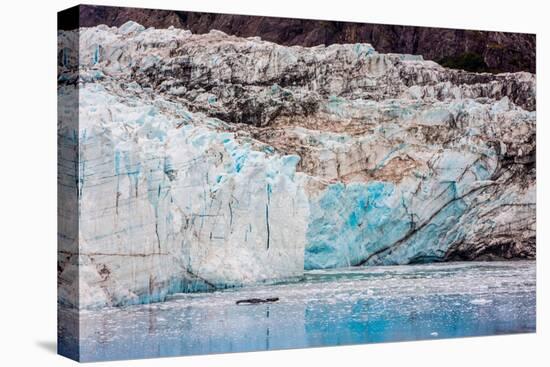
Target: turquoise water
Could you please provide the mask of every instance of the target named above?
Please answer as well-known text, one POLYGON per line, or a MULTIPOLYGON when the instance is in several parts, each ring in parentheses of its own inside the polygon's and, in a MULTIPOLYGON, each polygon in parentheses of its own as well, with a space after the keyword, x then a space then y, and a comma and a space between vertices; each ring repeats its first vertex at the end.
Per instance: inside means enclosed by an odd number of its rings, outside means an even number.
POLYGON ((536 327, 535 296, 535 262, 452 263, 406 266, 351 268, 333 270, 309 271, 301 282, 221 291, 217 292, 174 295, 168 302, 83 312, 80 317, 80 350, 71 341, 73 336, 60 324, 60 351, 66 354, 79 353, 81 361, 94 361, 264 350, 461 337, 534 332, 536 327), (279 301, 271 304, 235 305, 238 299, 280 297, 279 301))

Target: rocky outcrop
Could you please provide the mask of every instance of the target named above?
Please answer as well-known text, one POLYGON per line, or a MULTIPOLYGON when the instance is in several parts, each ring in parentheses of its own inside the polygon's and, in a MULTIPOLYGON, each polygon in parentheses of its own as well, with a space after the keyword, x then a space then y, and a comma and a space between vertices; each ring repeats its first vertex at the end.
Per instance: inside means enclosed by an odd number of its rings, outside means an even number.
POLYGON ((536 120, 535 75, 528 73, 489 74, 450 70, 419 56, 379 53, 369 44, 340 44, 312 47, 289 47, 255 38, 242 38, 215 31, 200 35, 181 29, 151 29, 130 21, 118 28, 103 26, 79 29, 80 55, 76 55, 62 45, 72 32, 60 32, 60 98, 78 89, 80 125, 75 129, 60 116, 59 138, 79 143, 78 172, 66 171, 67 176, 76 175, 79 206, 79 254, 68 250, 60 258, 60 276, 80 265, 81 308, 161 300, 171 292, 191 291, 299 278, 305 269, 381 264, 403 264, 461 259, 535 258, 536 120))
POLYGON ((474 71, 510 72, 525 71, 535 73, 536 65, 536 39, 534 34, 528 34, 407 26, 284 18, 163 10, 80 5, 80 26, 90 27, 102 24, 118 27, 128 21, 135 21, 147 27, 166 28, 171 26, 190 30, 194 33, 203 34, 215 29, 241 37, 259 36, 263 39, 283 45, 292 46, 297 45, 311 47, 315 46, 348 43, 370 43, 380 53, 422 54, 425 59, 434 60, 450 67, 474 71))

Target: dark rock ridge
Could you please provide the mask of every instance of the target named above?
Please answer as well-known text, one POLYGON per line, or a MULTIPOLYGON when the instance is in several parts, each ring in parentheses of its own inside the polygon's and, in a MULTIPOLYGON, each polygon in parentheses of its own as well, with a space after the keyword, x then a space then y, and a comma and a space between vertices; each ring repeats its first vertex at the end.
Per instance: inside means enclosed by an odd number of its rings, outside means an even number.
POLYGON ((80 26, 88 27, 104 24, 117 27, 132 19, 146 27, 165 28, 172 26, 190 30, 194 33, 202 34, 214 29, 220 30, 226 33, 243 37, 258 36, 265 40, 288 46, 299 45, 308 47, 323 44, 327 45, 339 43, 370 43, 380 53, 422 54, 425 59, 433 60, 445 66, 479 72, 505 72, 528 71, 535 74, 536 68, 536 38, 534 34, 529 34, 408 26, 285 18, 164 10, 80 5, 80 26))

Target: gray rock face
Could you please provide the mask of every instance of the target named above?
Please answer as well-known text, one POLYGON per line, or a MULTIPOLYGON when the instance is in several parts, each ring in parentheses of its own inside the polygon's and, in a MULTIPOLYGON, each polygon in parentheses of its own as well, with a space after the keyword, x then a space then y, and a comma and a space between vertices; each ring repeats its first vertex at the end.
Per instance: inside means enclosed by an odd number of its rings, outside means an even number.
MULTIPOLYGON (((80 249, 81 288, 94 297, 81 299, 82 307, 157 301, 172 292, 232 286, 300 277, 304 270, 355 265, 394 264, 452 260, 535 258, 536 136, 536 77, 529 73, 481 74, 448 69, 419 56, 377 53, 370 44, 347 44, 313 47, 283 46, 256 38, 238 38, 216 30, 199 36, 180 29, 147 29, 130 21, 119 28, 103 26, 81 29, 77 75, 68 73, 78 62, 69 52, 60 51, 60 97, 79 89, 81 124, 77 133, 60 121, 60 136, 67 139, 78 134, 80 147, 79 165, 80 249)), ((74 270, 76 254, 66 251, 60 261, 61 274, 74 270)))
POLYGON ((119 27, 131 19, 147 27, 164 28, 173 27, 187 29, 197 34, 203 34, 215 29, 241 37, 258 36, 265 40, 288 46, 299 45, 309 47, 323 45, 353 43, 370 43, 378 52, 385 53, 416 54, 423 55, 425 59, 441 62, 448 66, 478 72, 482 71, 507 72, 528 71, 534 73, 536 65, 536 38, 534 34, 529 34, 392 25, 333 21, 206 13, 168 10, 111 7, 87 5, 80 5, 80 26, 91 27, 102 24, 119 27))

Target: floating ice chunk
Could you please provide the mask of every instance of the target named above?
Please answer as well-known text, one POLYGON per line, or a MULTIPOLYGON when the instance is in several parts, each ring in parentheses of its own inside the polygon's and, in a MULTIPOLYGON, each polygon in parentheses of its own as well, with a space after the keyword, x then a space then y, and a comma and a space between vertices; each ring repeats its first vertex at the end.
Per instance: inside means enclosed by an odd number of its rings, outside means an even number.
POLYGON ((480 298, 478 299, 474 299, 470 301, 471 304, 478 305, 484 305, 492 303, 492 300, 480 298))

